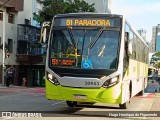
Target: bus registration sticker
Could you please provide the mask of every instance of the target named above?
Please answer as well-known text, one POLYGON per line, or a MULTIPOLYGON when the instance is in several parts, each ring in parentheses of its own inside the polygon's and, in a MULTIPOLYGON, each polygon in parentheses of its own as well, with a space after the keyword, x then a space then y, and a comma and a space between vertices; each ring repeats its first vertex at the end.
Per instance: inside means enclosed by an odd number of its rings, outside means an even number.
POLYGON ((87 96, 85 95, 74 94, 73 97, 74 99, 78 99, 83 100, 87 99, 87 96))

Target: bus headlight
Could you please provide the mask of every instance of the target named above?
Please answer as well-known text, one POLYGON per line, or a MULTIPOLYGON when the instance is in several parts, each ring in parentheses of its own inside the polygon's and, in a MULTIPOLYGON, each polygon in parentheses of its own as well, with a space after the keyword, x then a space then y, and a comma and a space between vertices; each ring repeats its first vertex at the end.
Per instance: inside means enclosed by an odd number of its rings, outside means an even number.
POLYGON ((55 84, 55 85, 59 85, 60 84, 56 77, 55 78, 52 74, 48 73, 47 77, 49 77, 47 78, 55 84))
POLYGON ((114 77, 114 78, 108 80, 104 82, 103 86, 101 86, 107 88, 112 86, 118 83, 119 82, 118 77, 114 77))

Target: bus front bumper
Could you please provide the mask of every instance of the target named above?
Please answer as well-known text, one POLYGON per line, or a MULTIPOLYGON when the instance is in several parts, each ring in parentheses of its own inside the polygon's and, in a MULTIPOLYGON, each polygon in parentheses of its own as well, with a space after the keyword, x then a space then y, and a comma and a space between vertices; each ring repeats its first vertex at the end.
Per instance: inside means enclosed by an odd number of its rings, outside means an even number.
POLYGON ((122 95, 121 86, 122 85, 118 84, 112 87, 108 88, 102 88, 104 87, 98 88, 80 88, 66 87, 59 85, 57 85, 57 86, 51 83, 50 81, 46 80, 46 97, 47 99, 60 100, 70 101, 87 102, 99 102, 104 103, 117 104, 121 103, 121 97, 122 95))

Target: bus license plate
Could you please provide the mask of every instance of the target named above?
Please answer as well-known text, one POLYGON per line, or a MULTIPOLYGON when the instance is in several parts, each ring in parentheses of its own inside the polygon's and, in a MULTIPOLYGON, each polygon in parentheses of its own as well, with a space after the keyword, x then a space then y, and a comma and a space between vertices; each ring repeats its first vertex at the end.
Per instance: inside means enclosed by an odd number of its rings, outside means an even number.
POLYGON ((77 94, 73 96, 73 98, 78 99, 84 100, 88 98, 87 97, 86 95, 77 95, 77 94))

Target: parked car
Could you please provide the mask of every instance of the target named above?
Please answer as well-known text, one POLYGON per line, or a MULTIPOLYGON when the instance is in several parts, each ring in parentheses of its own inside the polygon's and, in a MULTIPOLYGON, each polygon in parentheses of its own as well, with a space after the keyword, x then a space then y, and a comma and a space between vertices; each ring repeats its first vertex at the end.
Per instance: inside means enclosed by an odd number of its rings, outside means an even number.
POLYGON ((148 76, 148 80, 156 80, 160 79, 160 77, 157 76, 159 75, 153 74, 148 76))

